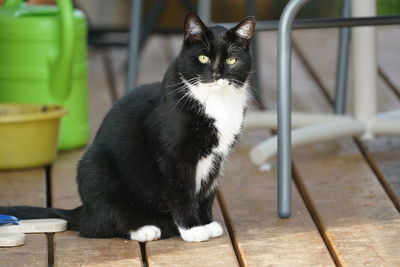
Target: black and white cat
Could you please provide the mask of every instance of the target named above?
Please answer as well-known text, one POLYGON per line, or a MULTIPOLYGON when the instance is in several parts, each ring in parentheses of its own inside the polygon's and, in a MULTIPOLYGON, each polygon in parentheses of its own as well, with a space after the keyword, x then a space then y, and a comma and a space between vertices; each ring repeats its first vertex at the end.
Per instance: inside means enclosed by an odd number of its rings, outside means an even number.
POLYGON ((191 13, 186 16, 184 31, 184 41, 180 54, 168 69, 161 83, 141 86, 118 101, 105 117, 93 143, 88 149, 79 163, 77 179, 83 205, 73 210, 66 210, 51 208, 19 207, 0 207, 0 213, 14 215, 22 219, 60 217, 68 220, 70 229, 79 231, 83 237, 125 237, 144 242, 179 235, 186 241, 194 242, 207 240, 222 235, 223 230, 219 223, 213 220, 211 210, 222 165, 242 128, 248 95, 247 82, 251 67, 251 58, 249 47, 255 28, 255 20, 250 17, 246 18, 231 30, 218 26, 207 28, 195 14, 191 13))

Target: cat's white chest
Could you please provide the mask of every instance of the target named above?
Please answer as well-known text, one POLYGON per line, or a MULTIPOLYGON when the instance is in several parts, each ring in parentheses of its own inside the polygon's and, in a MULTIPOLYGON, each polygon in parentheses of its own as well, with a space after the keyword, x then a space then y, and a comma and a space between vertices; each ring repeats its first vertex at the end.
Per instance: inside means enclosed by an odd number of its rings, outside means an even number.
MULTIPOLYGON (((228 84, 228 81, 224 81, 211 86, 207 84, 203 85, 201 84, 197 86, 189 85, 191 95, 201 103, 207 116, 215 120, 214 125, 218 132, 218 146, 213 149, 213 153, 216 153, 224 157, 227 155, 234 141, 237 134, 239 134, 243 123, 244 115, 244 110, 247 100, 247 95, 246 88, 236 88, 228 84)), ((196 172, 196 191, 199 191, 203 180, 208 178, 209 172, 212 170, 214 161, 214 155, 212 154, 200 159, 197 165, 196 172)))

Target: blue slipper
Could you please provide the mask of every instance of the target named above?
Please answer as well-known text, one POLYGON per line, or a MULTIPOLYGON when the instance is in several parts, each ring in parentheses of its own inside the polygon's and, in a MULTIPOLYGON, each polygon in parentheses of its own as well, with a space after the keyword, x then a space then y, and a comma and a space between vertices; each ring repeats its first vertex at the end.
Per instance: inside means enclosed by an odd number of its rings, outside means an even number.
POLYGON ((13 216, 8 215, 0 214, 0 225, 7 224, 11 224, 18 225, 19 223, 19 219, 13 216))

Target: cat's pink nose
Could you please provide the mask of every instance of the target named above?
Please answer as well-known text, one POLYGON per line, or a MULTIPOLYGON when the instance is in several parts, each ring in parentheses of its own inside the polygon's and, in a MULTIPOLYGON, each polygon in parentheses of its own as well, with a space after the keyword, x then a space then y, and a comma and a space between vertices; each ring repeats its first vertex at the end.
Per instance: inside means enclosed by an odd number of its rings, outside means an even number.
POLYGON ((221 74, 217 73, 213 73, 212 76, 213 80, 216 81, 220 79, 221 78, 221 74))

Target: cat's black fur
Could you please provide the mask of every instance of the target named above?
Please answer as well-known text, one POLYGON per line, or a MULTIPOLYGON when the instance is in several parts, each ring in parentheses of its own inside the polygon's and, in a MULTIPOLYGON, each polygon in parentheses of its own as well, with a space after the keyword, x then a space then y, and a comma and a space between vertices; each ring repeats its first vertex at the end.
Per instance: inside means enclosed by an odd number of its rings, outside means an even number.
POLYGON ((251 26, 249 36, 239 37, 234 31, 219 27, 206 28, 196 15, 190 13, 186 19, 185 37, 180 54, 168 69, 162 82, 139 87, 116 102, 105 118, 92 145, 88 149, 79 163, 77 179, 79 187, 79 192, 83 205, 73 210, 66 210, 50 208, 18 207, 0 207, 0 213, 15 215, 21 219, 61 217, 69 221, 69 229, 78 230, 83 237, 127 237, 128 232, 145 225, 155 225, 161 229, 162 238, 178 235, 177 225, 185 229, 210 223, 212 219, 211 209, 216 189, 210 185, 218 178, 223 156, 218 154, 214 159, 214 169, 210 172, 207 182, 203 182, 199 193, 195 193, 195 179, 196 165, 199 159, 210 154, 212 149, 218 145, 218 132, 214 124, 214 120, 205 114, 203 106, 194 99, 179 101, 188 89, 182 84, 181 76, 187 80, 200 76, 205 83, 222 77, 239 86, 247 80, 251 65, 249 45, 254 28, 253 18, 247 18, 243 21, 251 26), (222 59, 218 64, 205 65, 198 61, 198 53, 206 53, 212 60, 218 53, 224 60, 228 55, 228 47, 235 48, 229 53, 241 60, 235 68, 228 68, 222 59), (193 34, 188 26, 191 19, 203 32, 193 34))

